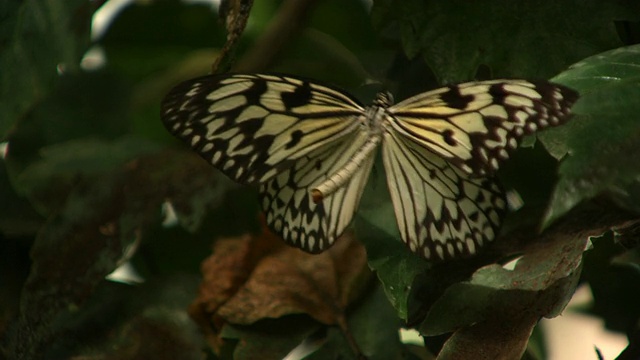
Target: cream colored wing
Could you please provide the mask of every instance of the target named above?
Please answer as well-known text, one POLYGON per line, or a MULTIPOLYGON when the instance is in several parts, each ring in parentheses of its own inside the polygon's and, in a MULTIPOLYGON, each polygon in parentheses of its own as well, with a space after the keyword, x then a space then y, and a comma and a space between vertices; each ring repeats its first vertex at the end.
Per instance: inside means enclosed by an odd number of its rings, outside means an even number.
POLYGON ((187 81, 173 88, 163 101, 161 115, 164 124, 172 133, 183 140, 201 156, 232 179, 243 184, 262 184, 293 165, 309 153, 337 142, 342 138, 352 136, 359 128, 358 116, 362 114, 363 108, 350 96, 338 90, 302 79, 275 75, 253 74, 226 74, 201 77, 187 81))
POLYGON ((356 211, 373 164, 373 153, 364 160, 345 184, 319 202, 314 202, 309 190, 326 180, 329 175, 344 168, 346 164, 368 139, 366 133, 360 133, 360 135, 326 148, 317 150, 298 160, 294 166, 282 172, 261 187, 260 194, 262 207, 266 214, 267 222, 272 230, 281 235, 288 244, 312 253, 318 253, 330 247, 351 222, 356 211))
POLYGON ((389 108, 390 124, 399 135, 427 149, 453 164, 466 173, 478 176, 487 176, 493 174, 518 146, 524 136, 544 128, 565 123, 570 117, 570 108, 579 96, 576 92, 566 87, 545 81, 509 80, 492 80, 453 85, 417 95, 401 102, 389 108))
POLYGON ((403 240, 413 252, 430 260, 443 260, 475 254, 478 249, 495 238, 505 212, 506 204, 502 191, 495 181, 485 178, 473 178, 431 151, 416 144, 392 131, 384 134, 383 149, 383 158, 389 188, 399 229, 403 240))

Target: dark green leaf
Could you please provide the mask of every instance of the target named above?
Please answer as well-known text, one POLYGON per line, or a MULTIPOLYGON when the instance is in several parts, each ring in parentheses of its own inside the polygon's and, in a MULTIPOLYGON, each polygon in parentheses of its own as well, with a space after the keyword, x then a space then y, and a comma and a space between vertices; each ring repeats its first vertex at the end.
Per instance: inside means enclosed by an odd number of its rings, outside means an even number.
MULTIPOLYGON (((59 144, 72 141, 77 157, 88 157, 84 152, 96 154, 90 146, 86 149, 79 149, 82 143, 117 138, 126 132, 128 126, 127 119, 127 89, 109 74, 101 73, 86 73, 61 77, 57 83, 55 92, 45 98, 30 110, 28 114, 12 131, 7 159, 7 168, 14 184, 20 193, 28 194, 29 189, 21 184, 17 179, 27 168, 44 159, 41 150, 53 146, 64 146, 59 144)), ((51 179, 41 178, 35 180, 46 186, 51 179)), ((103 166, 101 161, 92 164, 92 168, 103 166)), ((107 160, 108 152, 102 156, 102 161, 107 160)), ((64 150, 57 150, 59 156, 64 150)), ((77 163, 76 168, 81 168, 77 163)))
MULTIPOLYGON (((498 264, 491 264, 478 269, 468 281, 453 284, 431 307, 420 329, 427 335, 437 335, 489 319, 498 314, 513 316, 530 313, 535 317, 554 317, 560 314, 570 299, 580 276, 582 256, 588 245, 590 236, 599 236, 612 226, 623 222, 625 218, 612 218, 602 217, 602 212, 585 210, 571 219, 556 225, 538 237, 528 234, 526 244, 512 271, 498 264)), ((531 317, 525 316, 526 321, 531 317)))
POLYGON ((93 295, 82 308, 71 313, 61 321, 65 336, 58 339, 49 354, 52 358, 95 357, 110 359, 138 359, 142 358, 163 359, 201 359, 204 342, 202 336, 188 317, 186 309, 199 280, 196 276, 181 275, 156 279, 137 286, 130 286, 104 281, 98 285, 93 295))
POLYGON ((252 359, 279 360, 285 357, 289 353, 307 337, 319 329, 320 325, 309 318, 302 316, 289 316, 274 320, 269 320, 260 322, 251 326, 232 326, 228 324, 224 326, 221 335, 225 340, 237 340, 238 342, 233 351, 233 359, 252 359))
MULTIPOLYGON (((98 42, 104 48, 110 69, 134 80, 140 80, 156 72, 164 70, 190 53, 199 49, 224 45, 225 32, 223 25, 218 22, 217 16, 210 5, 200 4, 186 4, 176 0, 169 1, 158 1, 147 4, 133 3, 122 10, 113 21, 107 32, 98 42)), ((211 57, 208 62, 208 66, 201 69, 201 74, 207 73, 215 58, 211 57)))
POLYGON ((362 356, 372 360, 379 359, 401 359, 405 350, 399 339, 400 320, 397 316, 395 309, 390 306, 382 287, 378 287, 364 299, 348 318, 348 335, 336 328, 329 328, 325 342, 315 351, 304 359, 310 360, 331 359, 357 359, 347 337, 352 336, 362 356))
POLYGON ((372 28, 365 4, 359 1, 330 0, 318 3, 309 20, 309 28, 297 36, 290 46, 285 51, 282 61, 277 65, 276 70, 318 78, 349 89, 353 89, 372 78, 379 80, 384 80, 383 70, 387 67, 379 64, 387 64, 390 56, 388 52, 381 51, 374 36, 371 36, 372 28))
POLYGON ((578 115, 566 125, 539 135, 540 140, 551 149, 551 153, 558 158, 566 155, 559 169, 560 177, 546 215, 545 224, 547 225, 564 214, 581 201, 589 199, 603 193, 610 193, 615 201, 636 211, 640 209, 637 205, 640 195, 640 190, 637 181, 640 172, 635 158, 629 155, 635 153, 640 143, 640 122, 638 118, 640 106, 634 99, 640 98, 640 47, 632 46, 604 53, 584 60, 554 79, 576 89, 582 94, 573 111, 578 115))
POLYGON ((353 335, 355 341, 358 345, 363 355, 368 359, 372 360, 379 359, 384 360, 401 359, 404 350, 399 338, 399 330, 402 321, 398 318, 396 310, 390 305, 382 286, 376 286, 373 292, 366 295, 368 295, 359 305, 348 318, 349 329, 353 335))
POLYGON ((305 360, 356 360, 357 358, 354 352, 344 334, 336 327, 327 328, 325 340, 321 347, 303 359, 305 360))
POLYGON ((89 41, 90 21, 97 2, 91 2, 83 0, 54 0, 48 1, 29 0, 25 1, 5 1, 0 7, 0 19, 3 19, 0 28, 0 97, 0 139, 4 139, 9 129, 21 118, 28 109, 51 92, 59 78, 59 73, 74 73, 78 71, 80 60, 87 48, 89 41))
POLYGON ((73 191, 61 212, 50 220, 41 230, 31 251, 33 262, 32 271, 22 292, 20 317, 10 341, 10 352, 17 358, 40 358, 46 353, 61 331, 63 324, 59 321, 74 311, 88 299, 98 283, 113 270, 125 251, 137 238, 135 234, 137 226, 127 225, 140 223, 138 218, 148 215, 141 213, 122 213, 124 203, 121 178, 115 177, 108 177, 94 183, 84 183, 73 191))
POLYGON ((437 0, 424 1, 420 0, 379 0, 374 3, 372 15, 376 28, 386 36, 399 40, 408 57, 421 55, 434 71, 441 83, 457 82, 474 78, 480 65, 488 66, 492 77, 520 77, 549 78, 570 64, 595 53, 623 45, 611 23, 615 20, 635 21, 639 19, 640 9, 636 2, 604 2, 596 0, 585 1, 573 0, 560 4, 552 2, 499 0, 490 2, 437 0))
POLYGON ((16 182, 20 187, 21 192, 28 194, 44 190, 51 185, 51 179, 72 179, 81 174, 94 175, 116 168, 137 157, 157 151, 157 146, 149 142, 131 137, 124 137, 113 141, 108 141, 91 138, 81 138, 41 148, 40 154, 41 158, 24 169, 16 178, 16 182))
POLYGON ((377 161, 369 185, 365 190, 356 222, 356 237, 366 246, 369 265, 377 274, 384 287, 384 291, 401 318, 406 320, 408 316, 407 301, 415 276, 428 268, 429 264, 423 259, 412 253, 405 244, 401 241, 392 204, 386 187, 385 178, 382 172, 381 162, 377 161))
POLYGON ((0 164, 0 203, 2 206, 0 209, 0 233, 8 237, 29 236, 35 236, 39 228, 42 224, 44 220, 41 215, 35 211, 27 199, 18 195, 12 187, 4 164, 0 164))
POLYGON ((595 241, 594 249, 585 254, 584 278, 589 284, 594 300, 589 312, 604 319, 605 325, 608 329, 624 332, 630 335, 636 327, 640 318, 640 310, 637 305, 640 300, 640 270, 637 263, 626 261, 612 261, 616 255, 621 253, 625 250, 615 242, 613 234, 609 233, 595 241))
MULTIPOLYGON (((153 224, 159 223, 160 207, 163 202, 176 196, 198 196, 198 192, 176 192, 174 188, 190 187, 190 181, 198 183, 199 177, 188 177, 190 173, 169 171, 159 163, 165 166, 173 162, 184 169, 191 165, 182 158, 161 153, 156 155, 141 158, 120 169, 89 177, 85 174, 76 181, 62 207, 41 230, 32 249, 33 267, 22 294, 20 319, 10 342, 12 353, 17 356, 39 356, 50 351, 54 341, 65 331, 63 320, 69 316, 91 296, 97 284, 103 280, 141 239, 142 234, 153 224)), ((216 187, 216 182, 212 181, 205 185, 216 187)), ((197 158, 195 164, 206 165, 197 158)))

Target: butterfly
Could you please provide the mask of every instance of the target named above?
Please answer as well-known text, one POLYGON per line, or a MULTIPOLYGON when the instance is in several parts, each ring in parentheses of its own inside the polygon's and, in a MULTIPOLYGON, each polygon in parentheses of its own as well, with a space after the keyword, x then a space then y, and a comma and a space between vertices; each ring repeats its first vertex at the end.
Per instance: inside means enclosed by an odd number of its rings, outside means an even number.
POLYGON ((578 98, 577 91, 545 81, 499 80, 471 82, 448 86, 413 96, 394 105, 390 94, 381 92, 368 108, 343 90, 298 77, 270 74, 224 74, 204 76, 186 81, 173 88, 162 101, 161 118, 168 130, 184 141, 202 157, 236 182, 259 187, 260 203, 269 226, 289 244, 311 253, 321 252, 331 246, 352 222, 377 152, 381 146, 388 187, 402 239, 414 253, 431 260, 443 260, 475 254, 481 247, 495 238, 507 208, 503 192, 493 175, 518 146, 523 136, 544 128, 564 123, 571 117, 570 108, 578 98))

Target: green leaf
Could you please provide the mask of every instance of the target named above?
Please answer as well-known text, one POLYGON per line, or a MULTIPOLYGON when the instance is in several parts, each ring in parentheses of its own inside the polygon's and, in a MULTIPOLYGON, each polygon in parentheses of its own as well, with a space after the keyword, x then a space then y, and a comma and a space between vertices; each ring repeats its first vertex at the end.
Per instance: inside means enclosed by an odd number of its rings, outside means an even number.
POLYGON ((593 297, 593 302, 589 307, 589 312, 602 318, 607 328, 616 331, 631 333, 640 319, 640 310, 637 305, 640 300, 640 268, 632 256, 633 252, 627 254, 628 259, 624 258, 626 250, 618 243, 612 233, 608 233, 594 242, 594 248, 585 254, 585 263, 583 277, 589 284, 593 297), (624 254, 618 259, 613 257, 618 254, 624 254))
POLYGON ((59 78, 59 72, 74 73, 78 71, 80 60, 88 47, 91 17, 95 8, 95 3, 82 0, 52 0, 48 1, 29 0, 25 1, 6 1, 0 8, 0 17, 3 21, 0 27, 0 68, 0 100, 0 139, 5 138, 9 129, 22 117, 28 109, 51 92, 59 78))
POLYGON ((348 320, 349 328, 363 355, 368 359, 372 360, 379 359, 383 360, 390 359, 402 359, 403 346, 399 338, 399 329, 401 326, 401 322, 397 315, 396 310, 390 305, 382 286, 377 286, 349 316, 348 320))
POLYGON ((137 238, 135 231, 140 220, 149 215, 141 212, 123 212, 124 202, 120 177, 108 177, 93 183, 85 183, 76 187, 68 199, 63 209, 42 228, 31 250, 33 262, 32 270, 22 292, 21 301, 21 313, 14 332, 9 340, 10 353, 16 358, 41 358, 46 354, 61 332, 64 324, 60 321, 74 311, 88 299, 98 283, 115 268, 125 251, 137 238))
POLYGON ((85 172, 92 173, 112 167, 153 148, 149 143, 131 138, 108 145, 110 139, 115 139, 126 133, 128 128, 127 103, 128 89, 110 74, 105 72, 94 72, 60 77, 56 85, 55 92, 49 95, 32 108, 22 121, 14 128, 10 137, 6 162, 10 177, 17 192, 28 197, 34 206, 43 214, 54 210, 63 202, 74 176, 85 172))
POLYGON ((488 67, 492 77, 518 77, 549 78, 568 65, 594 53, 623 45, 611 23, 622 20, 638 21, 640 12, 639 4, 635 2, 615 3, 596 0, 564 2, 562 7, 553 2, 499 0, 490 2, 438 0, 423 1, 419 0, 379 0, 374 3, 372 14, 374 25, 382 34, 400 41, 406 55, 410 58, 420 54, 433 70, 441 83, 457 82, 474 78, 481 64, 488 67))
POLYGON ((429 263, 411 252, 401 239, 397 225, 394 211, 386 185, 386 180, 382 170, 381 161, 377 161, 367 187, 363 195, 356 222, 356 237, 366 246, 369 265, 377 274, 379 279, 382 283, 387 297, 402 319, 408 319, 407 303, 412 284, 416 275, 423 272, 429 267, 429 263))
POLYGON ((124 137, 113 141, 109 141, 87 138, 82 138, 45 147, 40 152, 40 158, 26 165, 23 170, 14 174, 13 182, 20 194, 26 196, 34 207, 42 214, 50 214, 56 212, 65 201, 67 195, 79 178, 85 179, 108 174, 125 163, 142 155, 151 153, 157 150, 157 146, 152 143, 131 137, 124 137))
POLYGON ((257 217, 258 208, 255 193, 239 186, 231 181, 195 154, 181 151, 164 151, 137 159, 128 165, 135 168, 135 176, 130 182, 145 185, 145 191, 138 194, 135 198, 137 202, 155 204, 164 210, 162 223, 152 223, 143 234, 143 243, 132 261, 144 276, 169 275, 175 273, 200 273, 200 264, 209 253, 214 239, 224 236, 233 236, 255 231, 259 228, 257 217))
MULTIPOLYGON (((499 172, 499 178, 502 184, 507 191, 514 189, 522 202, 522 206, 515 211, 510 212, 506 218, 501 230, 503 234, 518 227, 527 226, 538 226, 548 203, 557 180, 558 161, 550 155, 538 141, 534 148, 519 148, 501 168, 499 172)), ((507 196, 511 196, 508 191, 507 196)))
MULTIPOLYGON (((175 197, 198 196, 198 191, 204 186, 220 186, 216 182, 193 176, 191 171, 173 172, 176 167, 187 170, 190 164, 184 157, 160 153, 137 159, 125 166, 91 176, 87 173, 77 178, 60 208, 40 231, 32 249, 33 268, 22 293, 20 318, 9 342, 11 353, 18 357, 39 357, 51 350, 56 340, 66 331, 65 320, 88 300, 98 284, 137 246, 148 229, 160 221, 160 208, 162 203, 175 197), (173 190, 183 186, 187 189, 181 192, 173 190)), ((207 166, 204 162, 194 157, 198 166, 207 166)), ((175 258, 181 258, 181 254, 171 254, 175 258)))
POLYGON ((365 3, 358 1, 329 0, 318 3, 310 15, 308 27, 296 37, 290 46, 284 49, 282 59, 275 67, 274 71, 296 74, 321 79, 348 89, 353 89, 374 78, 380 80, 384 79, 383 70, 390 60, 391 51, 382 51, 378 45, 376 37, 370 35, 373 31, 365 3))
MULTIPOLYGON (((394 308, 390 306, 382 287, 377 285, 376 287, 348 317, 348 330, 363 357, 373 360, 380 359, 403 359, 404 347, 400 341, 398 332, 401 324, 394 308)), ((327 332, 326 340, 318 349, 304 359, 308 360, 341 359, 356 359, 355 353, 344 333, 335 327, 330 327, 327 332)))
POLYGON ((132 2, 113 18, 113 22, 96 44, 102 48, 107 59, 106 68, 111 72, 132 82, 132 92, 130 100, 131 120, 129 126, 132 133, 159 142, 169 143, 172 139, 160 121, 160 101, 169 90, 178 83, 187 79, 209 73, 218 52, 215 46, 221 47, 224 43, 225 35, 223 24, 218 21, 217 16, 210 5, 202 4, 189 4, 174 0, 145 3, 132 2))
POLYGON ((24 118, 13 130, 9 139, 10 143, 8 157, 13 172, 19 172, 32 161, 37 160, 40 156, 39 152, 41 148, 59 143, 84 137, 113 139, 126 133, 128 126, 127 105, 130 90, 110 73, 104 72, 93 72, 62 76, 57 81, 54 92, 46 96, 26 114, 24 118))
MULTIPOLYGON (((0 208, 0 233, 7 237, 34 236, 42 224, 44 220, 41 215, 36 212, 27 199, 17 194, 12 187, 4 163, 0 164, 0 202, 2 205, 0 208)), ((10 260, 2 259, 0 263, 10 260)), ((7 252, 1 254, 9 256, 7 252)))
POLYGON ((356 355, 342 332, 337 327, 331 327, 327 329, 325 341, 320 348, 304 358, 304 360, 336 360, 340 359, 349 360, 355 360, 357 359, 356 355))
POLYGON ((498 314, 509 316, 528 314, 523 321, 527 321, 532 317, 553 317, 559 315, 570 299, 577 285, 582 265, 582 255, 590 243, 589 236, 599 236, 615 224, 622 223, 621 219, 603 218, 600 211, 585 210, 571 219, 563 221, 539 236, 530 233, 525 246, 513 269, 505 269, 501 264, 491 264, 478 269, 472 276, 470 280, 454 284, 427 310, 426 318, 420 327, 421 332, 429 336, 442 334, 448 332, 490 319, 498 314))
POLYGON ((164 359, 202 359, 203 337, 187 314, 187 309, 200 279, 196 276, 174 275, 175 276, 157 278, 139 285, 131 286, 105 281, 97 286, 93 295, 80 309, 73 311, 60 320, 65 335, 56 340, 48 354, 52 358, 80 358, 137 359, 143 358, 164 359))
MULTIPOLYGON (((356 1, 330 0, 322 2, 315 8, 309 21, 309 25, 319 31, 325 32, 329 35, 337 39, 348 49, 361 56, 363 56, 368 53, 373 49, 377 49, 379 45, 375 37, 370 36, 373 31, 367 6, 364 2, 356 1)), ((366 57, 361 59, 366 62, 366 57)))
POLYGON ((540 140, 552 149, 552 153, 556 158, 564 157, 559 169, 560 176, 545 218, 545 226, 566 213, 577 204, 603 193, 609 193, 614 201, 633 210, 639 211, 640 190, 636 181, 640 173, 636 159, 629 155, 635 153, 640 143, 640 105, 636 100, 640 95, 640 46, 631 46, 603 53, 584 60, 558 76, 553 80, 577 89, 582 96, 573 109, 577 116, 565 125, 539 135, 540 140))
POLYGON ((589 282, 594 298, 594 302, 593 313, 604 319, 606 328, 617 331, 626 332, 635 327, 640 317, 640 309, 636 306, 640 300, 640 269, 637 264, 625 263, 627 264, 613 264, 602 269, 600 273, 588 272, 585 277, 589 282))
MULTIPOLYGON (((2 314, 2 320, 0 320, 0 329, 3 339, 7 339, 13 322, 18 317, 20 310, 20 296, 22 288, 28 276, 31 264, 31 260, 29 256, 29 249, 34 237, 34 232, 30 223, 28 223, 31 219, 19 219, 22 214, 19 207, 14 217, 17 224, 12 224, 11 231, 19 227, 18 231, 12 232, 6 232, 3 223, 0 229, 0 292, 2 295, 0 298, 0 310, 2 314), (28 231, 22 230, 22 226, 27 227, 28 231), (27 226, 22 225, 26 222, 27 226)), ((5 353, 7 343, 3 341, 3 348, 0 352, 4 358, 8 358, 5 353)), ((13 210, 11 202, 7 207, 3 202, 3 206, 8 210, 13 210)), ((2 219, 8 221, 13 219, 10 217, 6 217, 2 213, 2 219)))
POLYGON ((300 36, 287 53, 287 57, 274 68, 274 72, 288 73, 321 79, 330 84, 336 84, 345 88, 356 88, 371 77, 357 56, 351 49, 347 48, 336 38, 322 32, 312 30, 308 30, 300 36))
MULTIPOLYGON (((217 45, 221 47, 224 43, 225 35, 224 28, 218 21, 217 16, 210 5, 202 4, 187 4, 176 0, 151 2, 143 4, 135 2, 129 5, 118 14, 104 36, 97 41, 104 49, 108 62, 108 67, 128 78, 137 81, 155 73, 166 69, 183 58, 192 51, 217 45)), ((201 69, 201 74, 207 73, 215 58, 211 57, 208 66, 201 69)))
POLYGON ((16 181, 23 193, 30 194, 40 191, 45 191, 51 184, 51 179, 67 179, 71 180, 80 174, 95 175, 118 167, 126 162, 145 154, 149 154, 159 150, 155 144, 139 139, 131 137, 125 137, 112 141, 108 141, 91 138, 80 138, 42 148, 40 152, 42 158, 27 166, 17 177, 16 181))
POLYGON ((305 316, 288 316, 279 319, 262 321, 251 326, 243 326, 226 324, 222 330, 221 335, 226 341, 233 340, 239 341, 233 350, 233 359, 270 359, 277 360, 282 359, 307 337, 319 329, 320 325, 316 322, 305 316))

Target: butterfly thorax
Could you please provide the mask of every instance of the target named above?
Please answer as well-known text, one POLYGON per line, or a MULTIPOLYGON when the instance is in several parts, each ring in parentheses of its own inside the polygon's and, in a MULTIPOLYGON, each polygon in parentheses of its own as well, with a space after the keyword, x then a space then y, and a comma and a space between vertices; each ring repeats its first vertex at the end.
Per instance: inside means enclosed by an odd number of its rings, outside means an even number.
POLYGON ((377 95, 371 106, 367 107, 362 121, 368 128, 370 136, 381 136, 385 118, 388 117, 387 108, 393 105, 393 98, 390 92, 379 92, 377 95))
POLYGON ((389 107, 394 104, 394 100, 393 96, 390 92, 386 91, 384 92, 380 92, 376 95, 376 99, 374 100, 373 105, 378 107, 385 108, 385 109, 389 107))
POLYGON ((385 123, 385 119, 389 116, 386 109, 393 104, 393 99, 391 94, 387 92, 379 92, 372 105, 366 108, 365 112, 358 119, 363 126, 364 130, 357 135, 350 147, 356 149, 354 154, 340 170, 330 175, 327 179, 317 186, 312 189, 311 194, 313 201, 317 203, 321 201, 349 182, 353 176, 361 166, 371 160, 375 151, 382 140, 382 133, 385 123))

